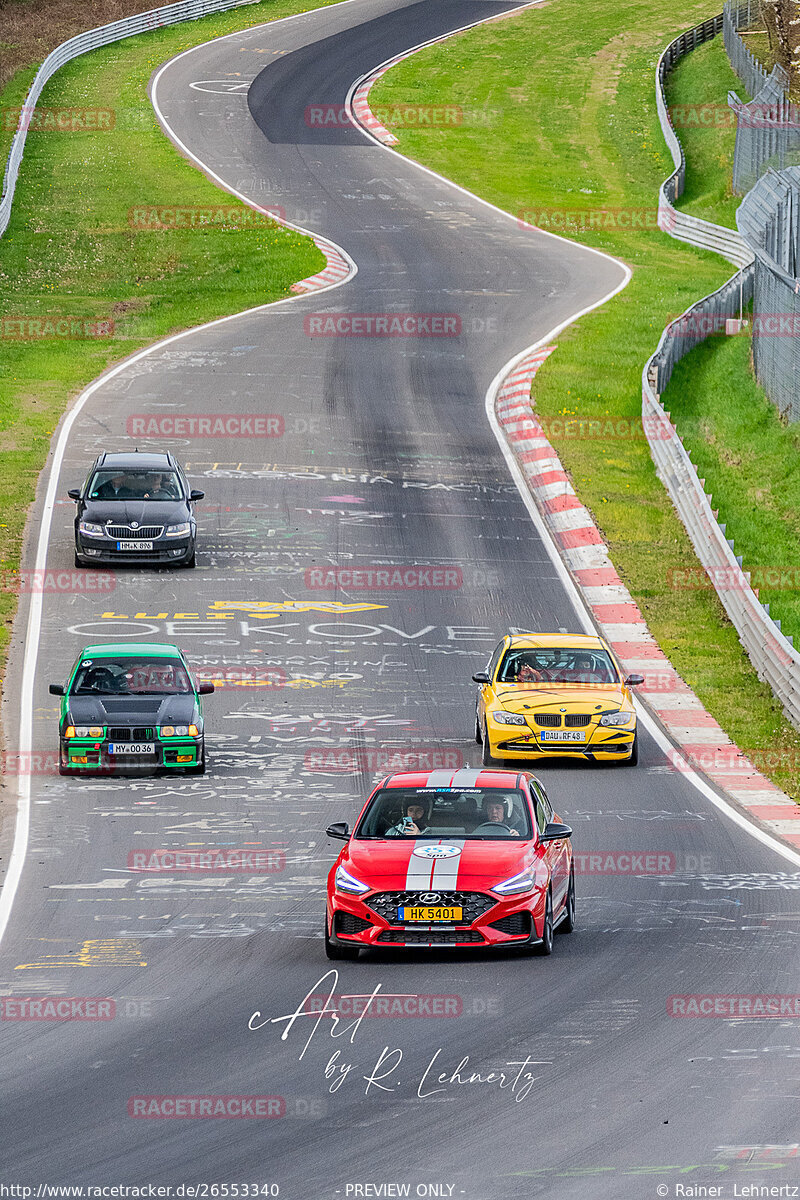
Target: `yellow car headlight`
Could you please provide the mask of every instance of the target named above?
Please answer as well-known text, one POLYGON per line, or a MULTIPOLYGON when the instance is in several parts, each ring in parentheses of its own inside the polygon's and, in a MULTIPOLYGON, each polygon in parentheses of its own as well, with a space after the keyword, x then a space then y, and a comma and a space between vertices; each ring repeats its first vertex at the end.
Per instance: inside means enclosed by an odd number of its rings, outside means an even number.
POLYGON ((630 726, 635 720, 635 712, 617 711, 619 712, 605 713, 600 717, 599 724, 606 727, 610 726, 619 727, 630 726))
POLYGON ((522 715, 500 710, 491 713, 493 720, 500 724, 520 726, 527 726, 526 718, 522 715))

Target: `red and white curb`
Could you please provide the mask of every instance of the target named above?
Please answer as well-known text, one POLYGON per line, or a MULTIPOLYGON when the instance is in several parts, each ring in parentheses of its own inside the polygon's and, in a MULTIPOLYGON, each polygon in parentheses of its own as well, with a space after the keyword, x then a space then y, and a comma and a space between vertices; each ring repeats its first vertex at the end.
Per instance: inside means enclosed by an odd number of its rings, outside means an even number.
POLYGON ((384 145, 391 146, 396 145, 399 139, 386 128, 375 116, 369 106, 368 99, 369 91, 378 79, 391 68, 409 55, 403 54, 378 68, 358 85, 352 97, 351 105, 353 114, 359 123, 384 145))
POLYGON ((760 772, 735 745, 672 666, 652 636, 635 601, 617 573, 591 514, 580 502, 556 452, 531 407, 531 383, 540 366, 557 347, 550 345, 532 352, 517 363, 499 387, 496 403, 497 417, 524 475, 532 496, 603 637, 609 642, 627 673, 640 673, 646 681, 636 689, 681 751, 670 756, 676 772, 688 767, 698 770, 761 823, 763 827, 795 847, 800 847, 800 807, 760 772))
POLYGON ((545 0, 529 0, 516 8, 493 17, 485 18, 419 44, 382 63, 372 71, 356 81, 347 96, 345 105, 357 123, 379 143, 390 147, 398 144, 399 139, 379 121, 369 106, 368 99, 369 92, 373 86, 389 69, 415 54, 420 50, 447 40, 456 34, 465 32, 479 25, 487 25, 507 18, 525 9, 539 6, 545 0))
POLYGON ((327 259, 327 266, 319 273, 291 285, 290 291, 297 294, 304 294, 319 290, 344 281, 353 271, 353 266, 344 256, 339 248, 332 242, 318 236, 313 236, 314 243, 327 259))

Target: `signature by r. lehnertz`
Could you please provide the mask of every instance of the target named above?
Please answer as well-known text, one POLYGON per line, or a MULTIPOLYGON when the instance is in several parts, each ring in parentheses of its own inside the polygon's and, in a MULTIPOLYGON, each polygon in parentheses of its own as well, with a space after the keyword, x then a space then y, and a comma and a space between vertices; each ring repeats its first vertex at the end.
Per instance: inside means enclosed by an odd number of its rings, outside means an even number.
MULTIPOLYGON (((314 1022, 297 1059, 302 1060, 314 1043, 323 1021, 328 1025, 328 1037, 335 1039, 344 1038, 343 1046, 354 1046, 363 1021, 383 986, 379 984, 363 999, 359 1015, 353 1021, 345 1021, 329 1004, 336 992, 339 976, 337 970, 331 969, 317 981, 301 1000, 293 1012, 280 1016, 266 1017, 257 1009, 248 1020, 248 1030, 255 1032, 273 1026, 284 1026, 279 1039, 286 1042, 297 1024, 309 1019, 314 1022), (327 997, 320 1008, 317 1003, 320 997, 327 997), (315 1001, 313 1009, 308 1004, 313 996, 315 1001)), ((507 1091, 518 1104, 529 1096, 537 1078, 531 1068, 550 1064, 528 1056, 490 1068, 469 1069, 470 1055, 463 1055, 455 1068, 443 1070, 445 1049, 441 1047, 434 1052, 420 1073, 415 1070, 416 1094, 420 1099, 439 1096, 454 1087, 484 1085, 507 1091)), ((402 1047, 385 1045, 371 1065, 349 1060, 350 1051, 335 1049, 324 1066, 324 1075, 331 1094, 348 1084, 364 1085, 364 1095, 370 1095, 373 1089, 380 1093, 395 1093, 403 1086, 402 1069, 405 1055, 402 1047)))

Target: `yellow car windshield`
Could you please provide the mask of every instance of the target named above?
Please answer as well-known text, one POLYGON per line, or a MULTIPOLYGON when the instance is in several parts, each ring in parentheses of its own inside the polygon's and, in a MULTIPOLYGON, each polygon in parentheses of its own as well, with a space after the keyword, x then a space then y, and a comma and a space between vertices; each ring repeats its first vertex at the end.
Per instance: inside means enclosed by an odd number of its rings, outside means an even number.
POLYGON ((611 684, 619 683, 619 676, 607 652, 601 649, 588 650, 567 648, 547 648, 543 649, 509 649, 503 658, 497 677, 497 683, 569 683, 573 682, 611 684))

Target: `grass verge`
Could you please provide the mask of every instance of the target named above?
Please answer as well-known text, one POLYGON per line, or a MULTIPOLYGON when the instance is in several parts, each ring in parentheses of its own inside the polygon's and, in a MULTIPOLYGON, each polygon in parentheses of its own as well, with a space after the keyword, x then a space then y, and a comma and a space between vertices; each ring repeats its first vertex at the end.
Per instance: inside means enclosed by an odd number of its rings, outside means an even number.
MULTIPOLYGON (((0 569, 4 581, 18 569, 25 520, 54 429, 70 397, 116 360, 167 334, 288 295, 292 283, 320 270, 325 260, 311 240, 268 221, 241 229, 236 213, 252 211, 219 190, 176 152, 157 124, 145 90, 153 68, 175 54, 220 35, 323 5, 300 0, 272 0, 131 38, 72 61, 48 83, 41 107, 114 110, 113 128, 92 133, 29 132, 9 229, 0 240, 0 327, 0 447, 4 461, 0 475, 0 569), (203 228, 152 231, 133 227, 129 210, 177 204, 227 210, 228 217, 203 228), (87 322, 104 336, 23 338, 17 325, 7 318, 87 322)), ((0 657, 4 653, 17 601, 12 587, 0 587, 0 657)), ((15 76, 0 96, 1 105, 20 103, 33 71, 26 68, 15 76)), ((253 52, 247 69, 259 70, 265 59, 253 52)))
POLYGON ((731 338, 711 337, 680 362, 664 395, 664 403, 676 421, 690 453, 726 525, 726 535, 734 539, 736 552, 744 556, 744 569, 752 572, 752 585, 759 589, 759 598, 769 603, 771 616, 781 620, 784 633, 800 635, 800 427, 783 425, 776 410, 755 382, 750 369, 750 339, 745 336, 731 338))
MULTIPOLYGON (((389 110, 402 104, 456 104, 481 118, 442 130, 396 130, 400 150, 513 213, 585 208, 613 213, 655 213, 658 185, 672 169, 656 114, 654 68, 661 50, 676 34, 716 12, 705 0, 686 2, 680 15, 640 0, 597 0, 589 7, 577 0, 563 0, 481 27, 420 52, 388 72, 370 93, 373 109, 389 110)), ((641 427, 641 371, 667 322, 731 275, 731 267, 715 255, 684 246, 653 228, 622 228, 611 219, 605 229, 576 229, 572 236, 626 261, 634 271, 630 285, 601 311, 586 316, 559 336, 559 347, 536 376, 535 401, 538 414, 547 420, 570 414, 610 423, 623 432, 594 439, 578 435, 553 439, 580 496, 594 514, 615 562, 666 654, 731 737, 744 751, 772 752, 764 770, 792 795, 800 795, 800 774, 795 767, 800 737, 784 718, 769 688, 759 682, 714 592, 673 588, 675 573, 698 567, 690 542, 656 475, 641 427)), ((685 204, 700 215, 725 223, 735 206, 726 185, 734 131, 722 128, 713 144, 703 129, 680 131, 692 168, 685 204)), ((712 103, 723 106, 730 76, 720 40, 688 57, 670 80, 670 104, 697 103, 713 88, 712 103)))
MULTIPOLYGON (((787 426, 753 376, 749 336, 731 338, 713 337, 682 359, 662 399, 671 414, 727 528, 762 600, 770 605, 770 615, 780 620, 784 632, 800 639, 800 425, 787 426)), ((729 154, 717 153, 712 131, 693 129, 684 139, 687 151, 687 186, 684 202, 695 215, 706 216, 708 200, 719 197, 717 221, 735 226, 734 212, 742 197, 730 197, 722 186, 730 180, 729 154)), ((674 74, 685 90, 684 104, 710 105, 712 81, 720 96, 732 85, 719 70, 719 59, 730 70, 720 44, 714 42, 683 62, 674 74), (703 69, 702 81, 687 69, 694 58, 703 69)))

